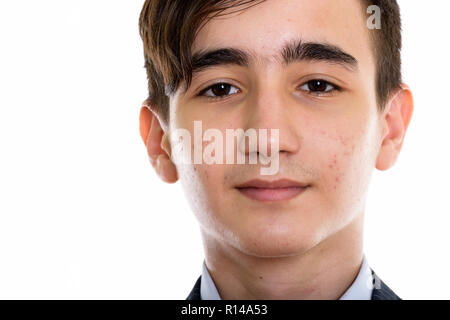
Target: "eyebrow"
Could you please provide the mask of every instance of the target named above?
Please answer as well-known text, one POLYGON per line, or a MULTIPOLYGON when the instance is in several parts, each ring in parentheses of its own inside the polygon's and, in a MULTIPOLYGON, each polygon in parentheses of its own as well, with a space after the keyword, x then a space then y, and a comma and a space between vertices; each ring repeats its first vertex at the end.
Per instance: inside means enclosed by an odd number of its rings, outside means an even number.
MULTIPOLYGON (((278 61, 280 56, 284 67, 293 62, 308 61, 323 61, 340 65, 351 71, 356 71, 358 67, 358 61, 351 55, 345 52, 337 46, 328 43, 310 42, 303 42, 300 40, 292 40, 285 43, 285 44, 274 58, 278 61)), ((211 67, 223 65, 235 65, 248 67, 251 61, 255 59, 256 55, 252 52, 236 48, 221 48, 209 50, 202 50, 192 55, 191 66, 192 64, 192 76, 211 67)))

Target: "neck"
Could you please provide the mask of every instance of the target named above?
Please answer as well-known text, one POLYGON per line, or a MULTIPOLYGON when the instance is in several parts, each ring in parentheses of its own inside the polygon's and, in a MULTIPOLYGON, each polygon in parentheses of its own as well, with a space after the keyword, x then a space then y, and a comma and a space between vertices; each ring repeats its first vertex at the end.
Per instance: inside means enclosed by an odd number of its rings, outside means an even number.
POLYGON ((355 279, 361 266, 363 251, 363 226, 364 214, 361 213, 345 227, 304 252, 285 257, 266 258, 249 255, 207 233, 202 230, 202 234, 205 251, 205 262, 213 280, 222 299, 226 300, 235 299, 250 300, 255 299, 290 300, 327 299, 338 300, 350 286, 355 279))

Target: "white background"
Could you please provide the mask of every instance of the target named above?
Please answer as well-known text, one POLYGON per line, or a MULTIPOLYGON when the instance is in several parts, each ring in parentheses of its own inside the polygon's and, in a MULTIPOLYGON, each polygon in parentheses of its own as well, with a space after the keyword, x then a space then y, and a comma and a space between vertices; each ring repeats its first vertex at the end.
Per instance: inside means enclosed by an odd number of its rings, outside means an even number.
MULTIPOLYGON (((146 80, 141 40, 138 33, 138 18, 144 0, 23 1, 0 1, 0 299, 185 299, 200 274, 203 251, 198 225, 188 205, 179 183, 168 185, 159 180, 151 167, 138 130, 139 105, 146 97, 146 80)), ((450 242, 449 167, 450 106, 449 99, 449 22, 450 2, 445 0, 423 1, 400 0, 404 31, 403 66, 404 80, 411 86, 415 101, 415 110, 400 156, 394 168, 385 172, 374 171, 367 204, 364 248, 371 267, 403 299, 448 299, 450 260, 448 246, 450 242)))

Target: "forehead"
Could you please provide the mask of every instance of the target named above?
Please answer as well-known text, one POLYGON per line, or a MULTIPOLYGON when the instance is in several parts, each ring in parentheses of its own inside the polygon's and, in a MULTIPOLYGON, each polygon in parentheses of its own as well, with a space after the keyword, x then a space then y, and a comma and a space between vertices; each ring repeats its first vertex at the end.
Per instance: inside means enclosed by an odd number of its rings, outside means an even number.
POLYGON ((254 57, 264 62, 274 61, 281 47, 289 40, 296 39, 332 44, 348 52, 364 65, 371 66, 373 57, 370 48, 370 41, 364 11, 359 0, 266 0, 250 7, 244 6, 232 8, 223 12, 223 16, 213 18, 204 26, 200 29, 192 46, 193 53, 203 50, 225 47, 241 48, 254 53, 254 57), (239 9, 244 9, 238 12, 231 13, 239 9))

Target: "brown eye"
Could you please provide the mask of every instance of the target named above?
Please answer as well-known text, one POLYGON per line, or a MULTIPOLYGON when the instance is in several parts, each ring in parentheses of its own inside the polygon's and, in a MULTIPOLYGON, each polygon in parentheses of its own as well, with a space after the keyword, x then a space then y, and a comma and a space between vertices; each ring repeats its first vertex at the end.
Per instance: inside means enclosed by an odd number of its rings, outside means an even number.
POLYGON ((314 91, 325 91, 327 88, 327 83, 323 81, 319 80, 313 80, 308 82, 308 86, 309 90, 314 91))
POLYGON ((208 98, 217 99, 223 98, 229 95, 236 93, 238 90, 236 87, 230 84, 226 83, 217 83, 215 84, 210 86, 203 90, 199 93, 200 96, 204 95, 208 98))
POLYGON ((336 86, 332 84, 327 81, 319 79, 315 79, 307 82, 300 87, 302 90, 313 93, 326 93, 330 92, 334 90, 338 90, 340 89, 336 86))

